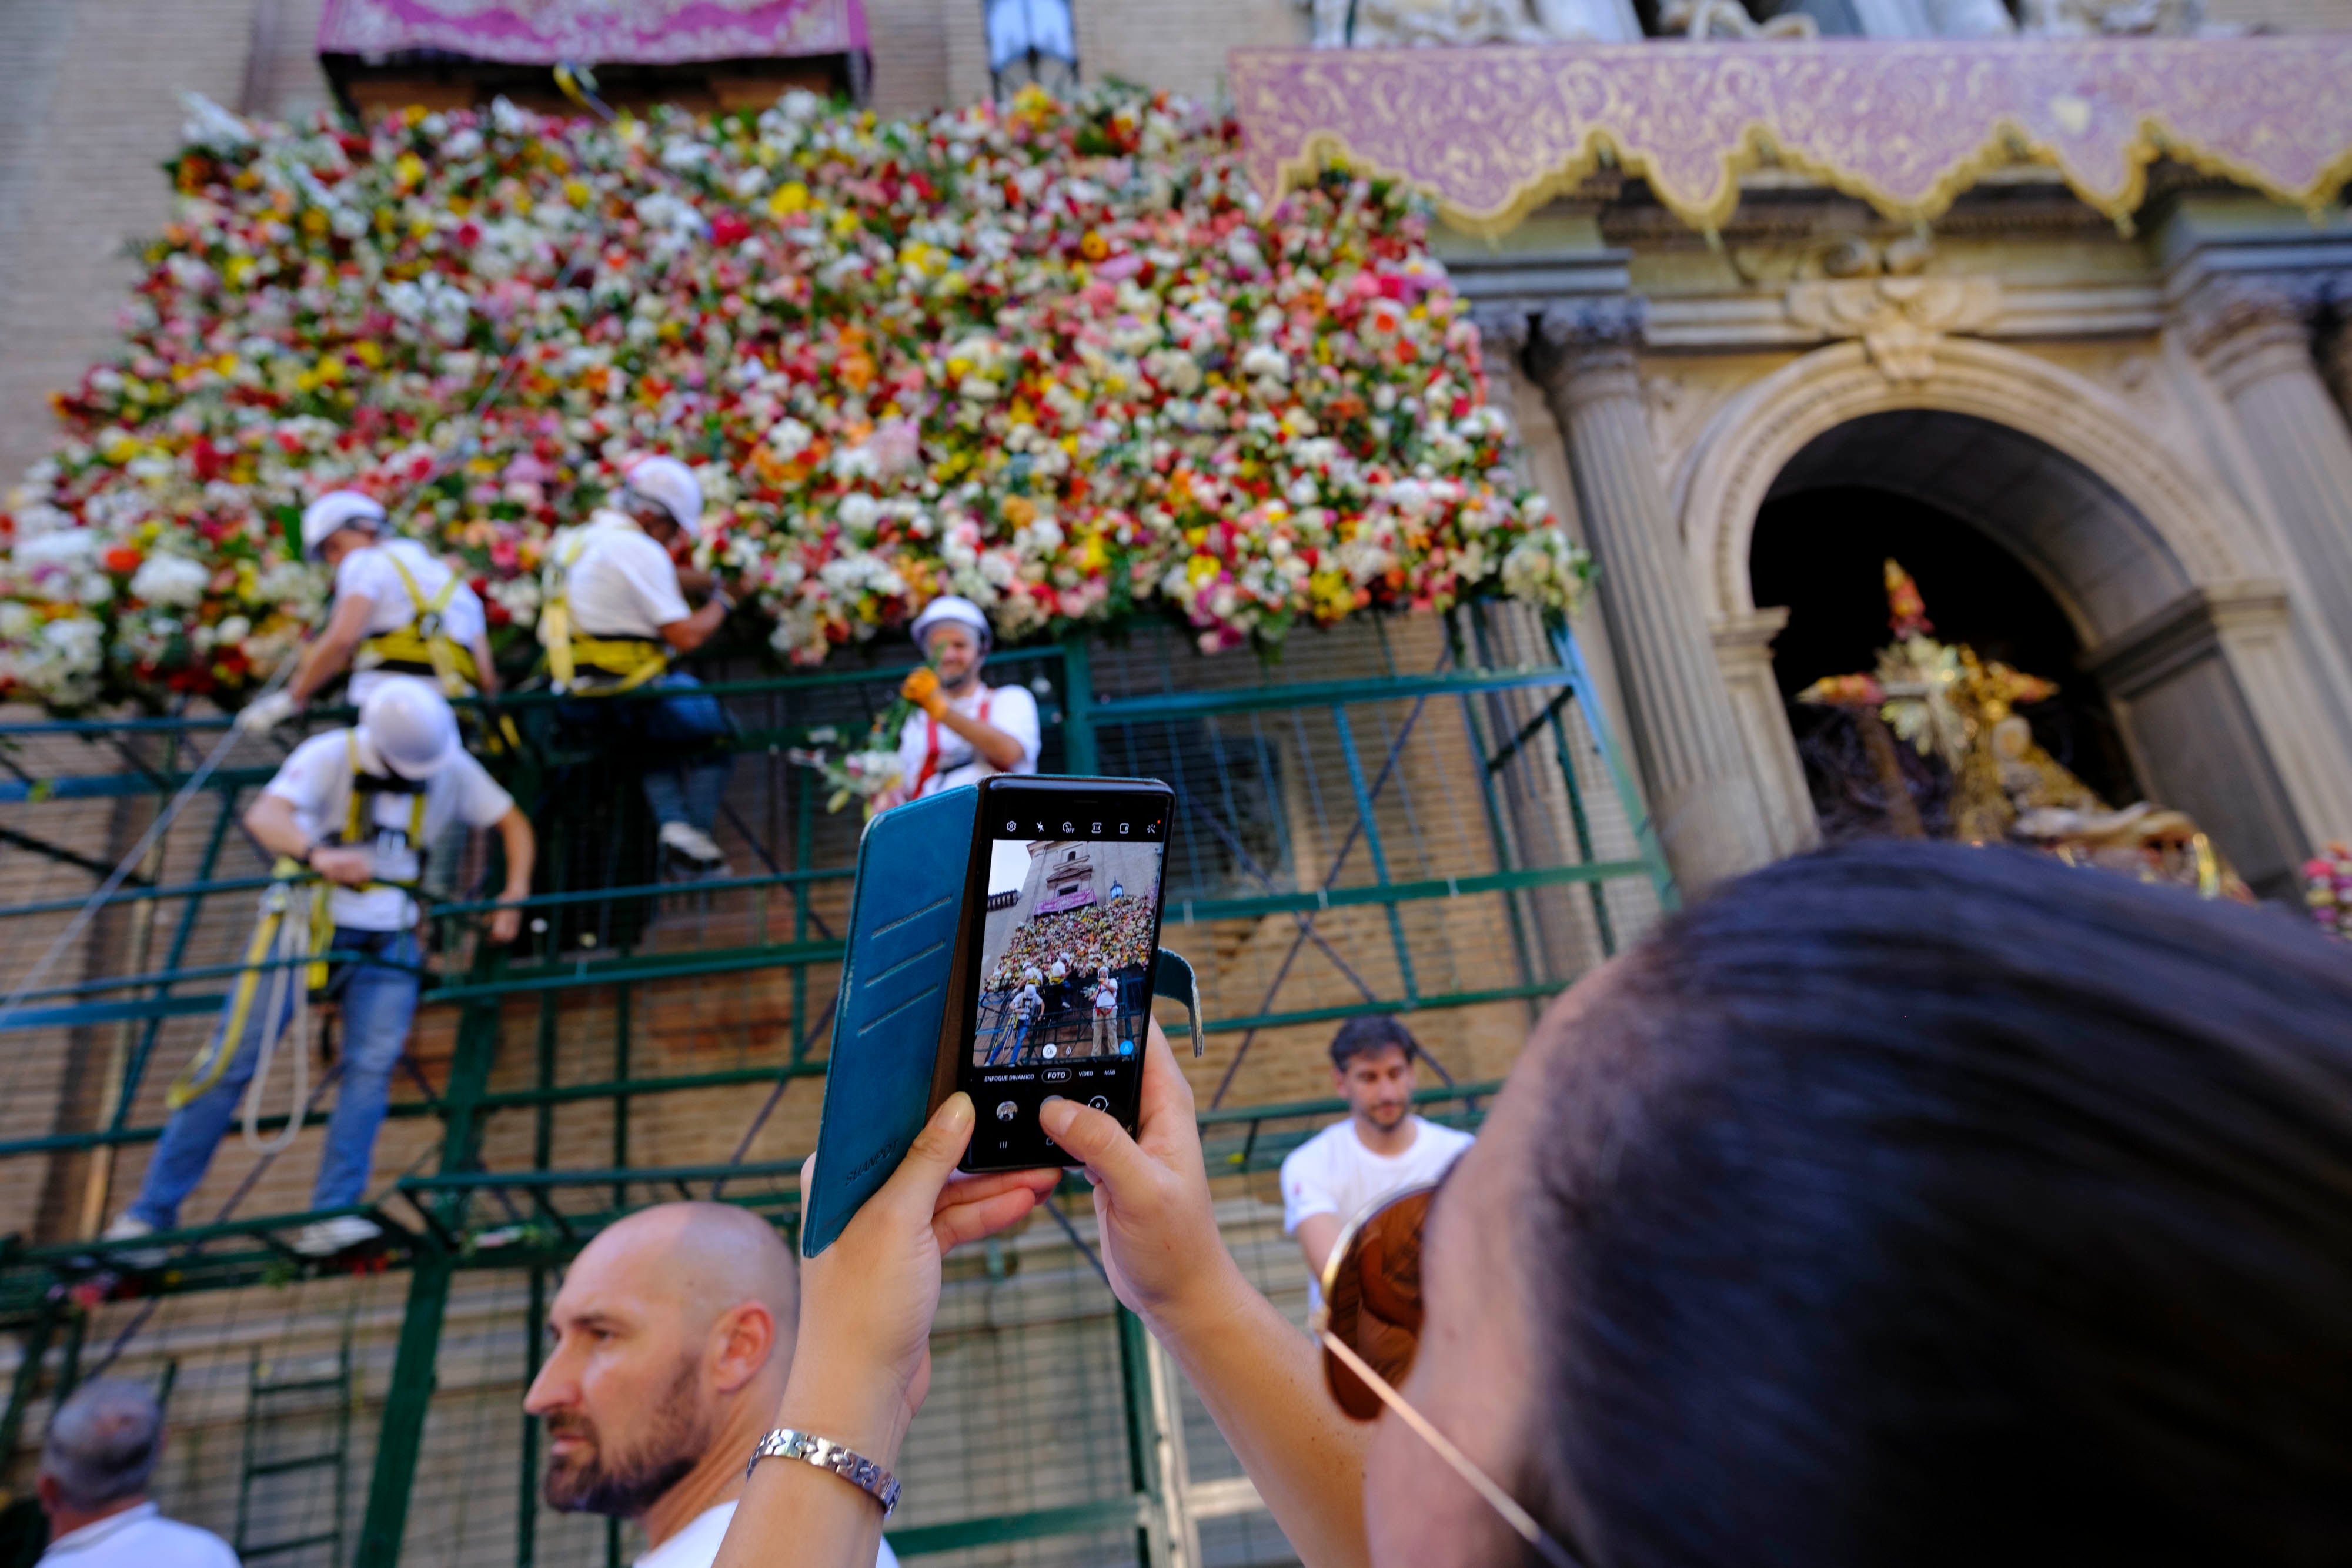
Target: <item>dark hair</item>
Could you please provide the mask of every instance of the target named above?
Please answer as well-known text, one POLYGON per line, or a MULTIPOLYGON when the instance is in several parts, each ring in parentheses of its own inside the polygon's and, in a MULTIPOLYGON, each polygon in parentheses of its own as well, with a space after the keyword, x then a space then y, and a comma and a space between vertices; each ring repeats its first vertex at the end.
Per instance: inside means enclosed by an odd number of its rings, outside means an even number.
POLYGON ((1416 1040, 1396 1018, 1382 1013, 1349 1018, 1339 1029, 1328 1050, 1334 1069, 1343 1073, 1355 1056, 1381 1051, 1392 1047, 1402 1050, 1408 1063, 1415 1061, 1420 1053, 1416 1040))
POLYGON ((1744 878, 1669 922, 1546 1041, 1547 1135, 1523 1224, 1544 1416, 1519 1479, 1529 1500, 1613 1568, 1655 1564, 2341 1563, 2352 1556, 2352 955, 2278 910, 2249 910, 2004 850, 1877 843, 1790 861, 1744 878))

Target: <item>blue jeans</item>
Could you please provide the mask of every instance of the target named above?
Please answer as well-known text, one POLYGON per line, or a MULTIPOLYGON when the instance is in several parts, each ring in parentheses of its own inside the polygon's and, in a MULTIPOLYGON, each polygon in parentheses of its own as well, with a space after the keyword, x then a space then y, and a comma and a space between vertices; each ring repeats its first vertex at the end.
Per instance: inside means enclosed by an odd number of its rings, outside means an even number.
MULTIPOLYGON (((368 1185, 373 1144, 387 1110, 389 1079, 404 1049, 419 993, 419 948, 413 932, 370 932, 338 927, 332 944, 339 951, 369 953, 371 958, 347 965, 338 979, 341 1018, 341 1076, 312 1193, 313 1208, 341 1207, 359 1203, 368 1185)), ((266 971, 235 1054, 218 1082, 170 1117, 129 1213, 158 1228, 173 1228, 183 1201, 203 1178, 214 1155, 236 1118, 238 1103, 254 1072, 274 971, 266 971)), ((289 1019, 295 999, 290 991, 278 1023, 289 1019)), ((226 1006, 217 1030, 228 1024, 226 1006)), ((292 1047, 281 1039, 280 1052, 292 1047)))
POLYGON ((682 821, 707 834, 713 831, 733 758, 718 745, 732 733, 732 727, 718 699, 704 692, 693 674, 672 670, 646 683, 645 688, 674 693, 656 700, 610 698, 575 700, 562 705, 562 718, 584 726, 609 716, 620 740, 643 740, 650 751, 643 779, 644 792, 657 825, 682 821))

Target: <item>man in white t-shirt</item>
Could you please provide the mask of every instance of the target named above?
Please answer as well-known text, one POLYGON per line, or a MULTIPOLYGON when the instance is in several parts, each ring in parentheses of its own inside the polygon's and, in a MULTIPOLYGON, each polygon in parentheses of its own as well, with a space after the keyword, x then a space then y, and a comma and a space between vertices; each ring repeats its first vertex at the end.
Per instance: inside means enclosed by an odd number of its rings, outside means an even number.
POLYGON ((238 716, 238 726, 251 734, 264 732, 295 715, 347 668, 351 670, 347 699, 356 706, 385 678, 403 674, 434 680, 453 698, 477 691, 496 694, 485 609, 476 592, 448 565, 415 540, 388 535, 384 509, 372 498, 354 491, 338 490, 320 497, 306 508, 300 524, 305 552, 333 572, 332 608, 326 625, 309 644, 285 688, 250 703, 238 716))
POLYGON ((713 834, 732 759, 721 744, 731 731, 724 709, 689 673, 667 667, 670 656, 700 649, 718 631, 732 606, 710 572, 687 564, 700 530, 703 502, 698 482, 683 462, 650 455, 629 465, 622 487, 580 528, 560 535, 551 547, 551 593, 539 624, 557 680, 576 695, 595 699, 644 686, 665 694, 652 700, 572 701, 562 710, 569 723, 611 720, 625 741, 646 746, 643 789, 658 827, 660 847, 676 870, 696 876, 722 876, 728 868, 713 834), (688 592, 704 596, 700 608, 688 611, 688 592))
POLYGON ((1093 996, 1093 1054, 1099 1056, 1118 1053, 1121 1042, 1117 1025, 1118 985, 1107 967, 1099 970, 1093 996))
POLYGON ((898 747, 900 786, 877 799, 882 810, 998 774, 1034 774, 1041 745, 1040 719, 1034 695, 1023 686, 989 687, 980 677, 992 642, 992 632, 985 614, 972 601, 952 594, 933 598, 914 622, 912 635, 928 662, 908 674, 900 690, 921 709, 902 726, 898 747))
POLYGON ((1434 1182, 1472 1141, 1471 1135, 1428 1122, 1412 1112, 1419 1046, 1408 1030, 1392 1017, 1375 1015, 1348 1019, 1330 1046, 1336 1088, 1351 1109, 1349 1119, 1325 1129, 1288 1155, 1281 1167, 1286 1233, 1296 1236, 1308 1269, 1311 1300, 1319 1301, 1321 1271, 1342 1228, 1383 1198, 1407 1187, 1434 1182))
MULTIPOLYGON (((793 1251, 771 1225, 746 1210, 718 1203, 682 1201, 639 1209, 600 1232, 575 1258, 549 1312, 552 1346, 526 1394, 525 1411, 545 1421, 549 1457, 541 1494, 554 1509, 639 1521, 650 1545, 634 1568, 710 1568, 742 1493, 748 1462, 782 1401, 797 1322, 798 1277, 793 1251)), ((877 1552, 877 1568, 895 1568, 897 1561, 886 1541, 877 1552)))
POLYGON ((164 1433, 161 1410, 154 1395, 142 1384, 101 1377, 83 1384, 58 1407, 49 1423, 36 1483, 39 1503, 49 1522, 50 1541, 39 1562, 47 1568, 237 1568, 238 1560, 228 1544, 206 1530, 163 1517, 147 1489, 162 1451, 164 1433))
MULTIPOLYGON (((264 850, 306 866, 325 881, 336 952, 361 956, 338 964, 328 992, 340 1009, 341 1076, 311 1197, 317 1210, 354 1206, 367 1189, 373 1145, 387 1107, 389 1079, 404 1048, 422 981, 415 887, 423 877, 426 846, 446 841, 453 825, 500 833, 506 873, 501 902, 511 904, 529 897, 535 843, 527 816, 461 746, 453 712, 431 685, 397 675, 379 684, 362 706, 357 727, 327 730, 298 746, 246 813, 243 825, 264 850)), ((104 1233, 112 1241, 174 1228, 182 1203, 202 1179, 255 1071, 264 1040, 276 1040, 299 1001, 301 970, 267 969, 250 988, 233 984, 219 1029, 170 1093, 173 1110, 146 1169, 139 1196, 104 1233), (236 1040, 228 1039, 240 989, 248 994, 236 1040)), ((341 1216, 306 1225, 292 1242, 297 1251, 324 1256, 374 1239, 379 1229, 363 1217, 341 1216)), ((495 913, 487 933, 493 943, 511 942, 520 930, 521 910, 509 906, 495 913)))

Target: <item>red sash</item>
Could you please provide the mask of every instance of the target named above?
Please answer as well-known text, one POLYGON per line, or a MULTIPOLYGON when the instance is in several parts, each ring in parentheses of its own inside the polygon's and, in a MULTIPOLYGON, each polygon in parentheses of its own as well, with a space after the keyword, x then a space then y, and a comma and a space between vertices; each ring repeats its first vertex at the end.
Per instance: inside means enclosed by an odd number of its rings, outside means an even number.
MULTIPOLYGON (((926 714, 927 735, 926 756, 908 795, 908 799, 920 799, 923 795, 927 785, 936 775, 940 756, 940 727, 937 720, 926 714)), ((983 725, 988 722, 993 689, 983 687, 977 720, 983 725)), ((980 756, 975 746, 974 750, 976 758, 980 756)))

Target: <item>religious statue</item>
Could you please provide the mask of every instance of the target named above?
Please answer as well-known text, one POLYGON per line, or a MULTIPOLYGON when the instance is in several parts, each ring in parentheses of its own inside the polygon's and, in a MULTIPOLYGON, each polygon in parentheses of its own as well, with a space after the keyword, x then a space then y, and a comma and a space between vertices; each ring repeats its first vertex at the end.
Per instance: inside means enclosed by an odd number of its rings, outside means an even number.
POLYGON ((1660 11, 1661 26, 1671 32, 1680 32, 1696 41, 1717 37, 1748 39, 1810 39, 1819 36, 1818 23, 1811 16, 1788 11, 1759 24, 1737 0, 1670 0, 1660 11))
POLYGON ((1310 15, 1313 44, 1319 47, 1361 47, 1439 45, 1528 44, 1577 41, 1637 41, 1643 36, 1630 0, 1298 0, 1310 15))
POLYGON ((2056 684, 1979 656, 1972 647, 1937 640, 1917 586, 1898 563, 1889 559, 1883 569, 1895 641, 1881 650, 1872 673, 1827 676, 1803 689, 1797 701, 1846 710, 1859 729, 1888 831, 1900 837, 1944 837, 1977 844, 2005 842, 2038 849, 2073 863, 2095 865, 2151 881, 2193 886, 2204 895, 2252 900, 2250 892, 2186 814, 2144 801, 2114 810, 2034 739, 2028 719, 2014 710, 2057 695, 2056 684), (1939 768, 1948 789, 1933 832, 1920 809, 1916 768, 1904 767, 1896 740, 1939 768))

